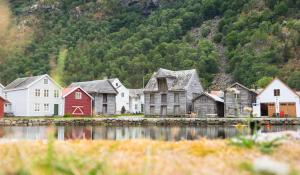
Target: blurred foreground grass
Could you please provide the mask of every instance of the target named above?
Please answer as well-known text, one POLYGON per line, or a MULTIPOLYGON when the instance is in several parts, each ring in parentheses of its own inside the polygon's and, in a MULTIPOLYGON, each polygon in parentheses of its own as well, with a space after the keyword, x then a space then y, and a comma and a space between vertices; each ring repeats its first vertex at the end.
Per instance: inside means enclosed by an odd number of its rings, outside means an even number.
MULTIPOLYGON (((253 173, 242 165, 251 165, 252 160, 263 155, 257 148, 249 149, 230 145, 228 140, 210 140, 204 139, 196 141, 167 142, 161 141, 140 140, 122 141, 88 141, 84 140, 78 141, 55 141, 51 138, 49 142, 41 141, 23 141, 0 144, 0 174, 14 174, 25 175, 29 174, 44 175, 60 174, 73 175, 82 174, 95 175, 99 174, 118 175, 194 175, 205 174, 209 175, 220 174, 249 174, 253 173)), ((288 163, 295 174, 300 171, 300 141, 288 141, 279 146, 270 156, 273 159, 288 163)))

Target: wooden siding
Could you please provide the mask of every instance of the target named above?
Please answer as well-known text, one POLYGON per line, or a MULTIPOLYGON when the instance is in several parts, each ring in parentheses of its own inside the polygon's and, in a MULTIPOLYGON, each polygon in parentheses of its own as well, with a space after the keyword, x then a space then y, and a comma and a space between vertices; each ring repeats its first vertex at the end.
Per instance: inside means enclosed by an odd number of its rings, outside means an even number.
POLYGON ((116 114, 116 94, 107 94, 107 100, 105 103, 103 99, 103 94, 99 93, 95 94, 91 94, 91 97, 92 95, 94 99, 93 108, 93 113, 96 115, 112 115, 116 114), (103 105, 106 105, 107 107, 107 111, 106 114, 103 110, 103 105))
POLYGON ((230 116, 235 117, 245 117, 250 115, 250 113, 249 112, 244 110, 245 107, 249 107, 252 108, 252 104, 255 103, 256 94, 238 85, 236 85, 232 88, 236 88, 240 93, 239 94, 239 98, 236 98, 234 93, 229 91, 225 91, 225 95, 224 99, 225 103, 225 115, 226 117, 230 116))
POLYGON ((204 95, 203 95, 194 100, 193 105, 193 111, 196 112, 198 117, 216 117, 218 115, 217 104, 214 100, 204 95), (209 114, 215 114, 215 116, 211 115, 206 115, 209 114))
POLYGON ((92 110, 91 112, 92 106, 92 99, 84 92, 80 89, 78 88, 71 93, 65 97, 65 114, 70 114, 76 116, 91 116, 92 114, 92 110), (76 92, 80 92, 82 94, 81 99, 75 99, 75 94, 76 92))
POLYGON ((177 106, 177 110, 179 105, 179 110, 177 115, 185 115, 187 112, 187 106, 186 93, 184 92, 170 92, 170 91, 165 93, 164 92, 146 93, 145 94, 145 115, 159 116, 161 113, 162 106, 166 106, 166 115, 173 116, 175 115, 175 106, 177 106), (162 94, 166 94, 167 96, 167 101, 166 103, 162 103, 161 100, 161 96, 162 94), (179 94, 179 102, 175 103, 174 93, 175 95, 175 93, 179 94), (153 94, 154 96, 154 103, 150 103, 150 94, 153 94), (154 106, 154 112, 151 112, 150 108, 152 107, 153 108, 154 106))

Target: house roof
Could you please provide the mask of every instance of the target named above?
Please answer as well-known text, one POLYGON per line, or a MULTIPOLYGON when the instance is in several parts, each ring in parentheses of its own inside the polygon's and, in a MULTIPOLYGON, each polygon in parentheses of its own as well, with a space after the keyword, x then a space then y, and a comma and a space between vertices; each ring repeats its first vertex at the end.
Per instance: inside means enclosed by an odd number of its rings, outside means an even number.
POLYGON ((256 94, 259 94, 254 90, 250 89, 243 85, 237 82, 235 82, 235 83, 228 87, 227 90, 230 88, 234 87, 233 86, 237 85, 247 90, 256 94))
POLYGON ((129 89, 129 96, 132 97, 137 97, 142 95, 143 93, 143 89, 129 89))
POLYGON ((4 89, 4 87, 0 82, 0 88, 4 89))
POLYGON ((224 100, 216 95, 205 92, 203 92, 198 96, 193 99, 193 101, 194 101, 200 97, 204 95, 208 97, 217 102, 221 102, 224 103, 224 100))
POLYGON ((11 102, 9 101, 0 95, 0 100, 1 98, 4 102, 9 103, 11 102))
POLYGON ((197 73, 195 69, 188 70, 174 71, 169 70, 160 68, 157 72, 154 73, 149 81, 146 86, 144 90, 145 91, 158 91, 157 80, 159 78, 167 78, 173 81, 168 82, 168 90, 173 91, 180 91, 187 90, 188 85, 190 82, 193 75, 197 75, 197 73))
POLYGON ((62 92, 63 98, 64 98, 73 92, 78 89, 80 89, 92 99, 94 98, 83 89, 80 87, 66 87, 68 88, 64 88, 62 92))
POLYGON ((118 93, 116 89, 113 86, 109 80, 94 80, 94 81, 76 82, 72 83, 69 87, 80 87, 86 91, 86 92, 91 93, 103 93, 116 94, 118 93))
POLYGON ((43 75, 28 77, 18 78, 9 84, 4 88, 5 91, 16 90, 29 88, 30 86, 41 79, 45 77, 47 77, 52 81, 58 86, 61 88, 61 86, 54 81, 49 75, 45 74, 43 75))
POLYGON ((292 89, 286 84, 281 80, 280 79, 276 77, 276 78, 273 79, 266 87, 267 88, 265 88, 259 93, 257 97, 261 95, 275 80, 278 80, 280 82, 290 90, 296 95, 299 97, 300 97, 300 94, 292 89))

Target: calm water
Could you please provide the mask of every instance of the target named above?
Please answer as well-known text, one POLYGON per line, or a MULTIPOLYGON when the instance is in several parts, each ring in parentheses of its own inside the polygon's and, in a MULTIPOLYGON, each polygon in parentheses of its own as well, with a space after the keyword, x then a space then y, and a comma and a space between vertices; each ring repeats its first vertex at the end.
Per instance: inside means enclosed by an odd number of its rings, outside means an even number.
MULTIPOLYGON (((219 138, 229 138, 235 136, 240 133, 246 133, 246 128, 239 131, 233 126, 224 127, 222 126, 188 127, 170 127, 158 126, 124 127, 90 126, 65 126, 60 127, 55 127, 55 135, 58 140, 86 139, 93 140, 116 140, 139 139, 168 140, 167 141, 189 140, 193 140, 205 137, 210 139, 219 138)), ((4 127, 0 128, 0 141, 7 140, 46 140, 49 129, 47 126, 30 126, 26 127, 4 127)), ((261 128, 261 132, 275 132, 289 130, 300 131, 300 126, 271 126, 267 127, 261 128)))

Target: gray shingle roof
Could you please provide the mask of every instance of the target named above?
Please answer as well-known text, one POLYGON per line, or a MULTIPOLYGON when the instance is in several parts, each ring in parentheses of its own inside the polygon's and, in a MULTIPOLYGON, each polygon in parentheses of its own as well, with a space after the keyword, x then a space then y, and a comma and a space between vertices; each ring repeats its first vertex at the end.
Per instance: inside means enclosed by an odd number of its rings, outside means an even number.
POLYGON ((224 103, 224 100, 221 98, 213 94, 207 93, 208 92, 204 92, 200 94, 200 95, 193 99, 193 101, 204 95, 214 100, 215 101, 224 103))
POLYGON ((117 92, 116 90, 110 82, 109 80, 94 80, 94 81, 76 82, 72 83, 69 87, 76 87, 78 86, 82 88, 89 93, 102 93, 117 94, 117 92))
POLYGON ((173 71, 165 69, 160 68, 157 72, 154 73, 149 81, 146 86, 144 90, 145 91, 158 91, 157 78, 167 78, 168 90, 173 91, 178 91, 187 90, 187 86, 191 80, 193 74, 197 74, 196 70, 194 69, 189 70, 173 71))
POLYGON ((132 97, 137 97, 142 95, 143 93, 143 89, 129 89, 129 96, 132 97))
POLYGON ((0 88, 4 89, 4 87, 0 82, 0 88))
POLYGON ((8 90, 21 89, 27 88, 30 84, 46 75, 38 75, 40 76, 26 77, 22 78, 18 78, 9 84, 4 88, 4 90, 8 90))

